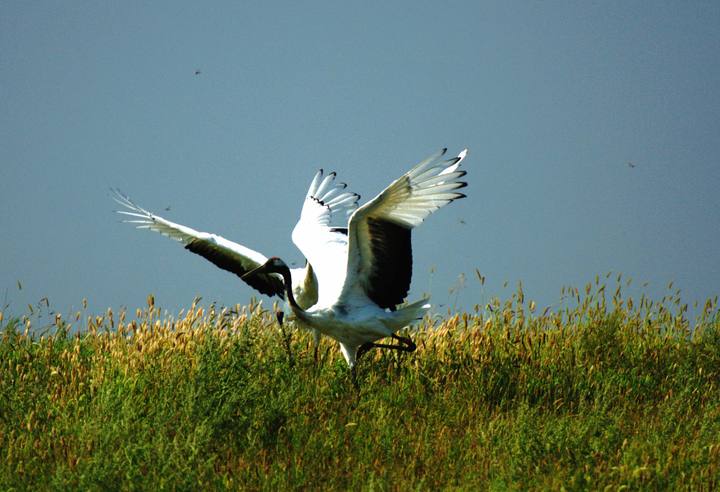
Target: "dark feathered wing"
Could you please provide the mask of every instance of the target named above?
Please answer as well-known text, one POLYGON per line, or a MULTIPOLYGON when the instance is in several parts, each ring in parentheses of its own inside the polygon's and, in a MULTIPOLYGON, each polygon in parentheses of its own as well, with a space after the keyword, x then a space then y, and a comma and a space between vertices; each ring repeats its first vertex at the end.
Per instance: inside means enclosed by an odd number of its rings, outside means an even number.
MULTIPOLYGON (((174 223, 152 213, 138 206, 118 190, 112 190, 114 200, 127 209, 116 211, 128 218, 124 222, 135 224, 137 228, 151 230, 183 243, 186 249, 205 258, 221 269, 234 273, 239 277, 265 263, 268 259, 260 253, 228 240, 218 235, 197 231, 189 227, 174 223)), ((249 285, 263 294, 271 296, 276 295, 284 297, 283 281, 281 277, 275 274, 255 275, 248 279, 244 279, 249 285)))
POLYGON ((467 172, 458 169, 467 152, 463 151, 456 158, 444 159, 445 149, 420 163, 407 173, 388 186, 385 190, 372 200, 358 209, 349 220, 347 275, 338 301, 349 301, 352 297, 365 295, 382 308, 394 310, 397 305, 403 302, 410 288, 412 269, 411 230, 422 222, 431 213, 454 200, 466 196, 456 191, 467 184, 460 180, 467 172))

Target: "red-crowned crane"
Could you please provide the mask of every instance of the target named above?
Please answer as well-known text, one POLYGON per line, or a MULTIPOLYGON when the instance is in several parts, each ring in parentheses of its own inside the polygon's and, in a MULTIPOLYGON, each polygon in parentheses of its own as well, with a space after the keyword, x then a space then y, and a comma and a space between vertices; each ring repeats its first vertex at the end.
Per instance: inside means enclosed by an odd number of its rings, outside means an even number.
POLYGON ((348 223, 348 245, 346 254, 326 254, 335 247, 332 240, 309 236, 293 238, 315 270, 320 286, 319 301, 309 308, 303 308, 293 295, 291 270, 280 258, 274 257, 242 277, 249 282, 257 275, 280 274, 283 279, 288 301, 295 316, 300 322, 338 341, 346 361, 354 373, 357 358, 370 348, 380 347, 412 352, 417 347, 409 338, 398 336, 397 331, 422 317, 430 307, 426 299, 398 307, 404 301, 410 286, 412 270, 411 230, 437 209, 465 195, 456 191, 468 184, 460 180, 467 172, 457 169, 468 152, 464 149, 456 158, 443 159, 446 149, 438 153, 424 160, 391 184, 375 198, 353 212, 348 223), (389 336, 398 341, 399 345, 378 344, 374 342, 389 336))

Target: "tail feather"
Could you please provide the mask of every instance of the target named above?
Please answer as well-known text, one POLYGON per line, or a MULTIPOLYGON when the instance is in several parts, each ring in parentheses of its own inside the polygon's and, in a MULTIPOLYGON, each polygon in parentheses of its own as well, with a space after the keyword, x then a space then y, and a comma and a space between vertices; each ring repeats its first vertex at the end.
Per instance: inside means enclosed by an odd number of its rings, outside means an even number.
POLYGON ((428 302, 429 298, 424 298, 407 305, 400 307, 394 313, 391 329, 395 332, 408 325, 423 318, 431 306, 428 302))

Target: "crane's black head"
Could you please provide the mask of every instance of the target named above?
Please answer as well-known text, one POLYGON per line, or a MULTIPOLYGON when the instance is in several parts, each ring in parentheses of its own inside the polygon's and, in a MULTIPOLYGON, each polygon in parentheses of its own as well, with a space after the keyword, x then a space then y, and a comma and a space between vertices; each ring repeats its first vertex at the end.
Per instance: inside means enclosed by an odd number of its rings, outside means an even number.
POLYGON ((248 272, 242 276, 243 279, 259 274, 280 273, 282 276, 286 271, 289 276, 289 269, 283 260, 277 257, 271 257, 262 265, 248 272))

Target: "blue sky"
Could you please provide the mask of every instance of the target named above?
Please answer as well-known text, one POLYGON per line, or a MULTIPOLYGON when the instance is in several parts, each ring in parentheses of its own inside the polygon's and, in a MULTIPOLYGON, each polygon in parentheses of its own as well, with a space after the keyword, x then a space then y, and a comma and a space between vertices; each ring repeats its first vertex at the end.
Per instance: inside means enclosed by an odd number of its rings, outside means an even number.
POLYGON ((227 305, 247 302, 254 291, 166 238, 119 223, 107 187, 118 186, 139 204, 174 221, 227 237, 264 253, 298 261, 301 257, 289 239, 307 187, 317 167, 331 169, 367 200, 425 156, 446 145, 453 153, 469 147, 467 197, 434 214, 414 234, 414 273, 411 300, 429 291, 436 305, 466 307, 508 294, 521 279, 527 296, 542 305, 557 303, 562 285, 581 285, 609 271, 624 272, 653 297, 661 297, 672 280, 688 303, 718 294, 720 227, 720 4, 713 2, 410 2, 152 2, 3 2, 0 9, 0 299, 16 313, 47 295, 54 310, 69 313, 88 297, 91 310, 143 305, 148 292, 173 313, 198 296, 227 305), (488 278, 483 289, 473 275, 476 267, 488 278), (464 287, 450 293, 464 273, 464 287))

